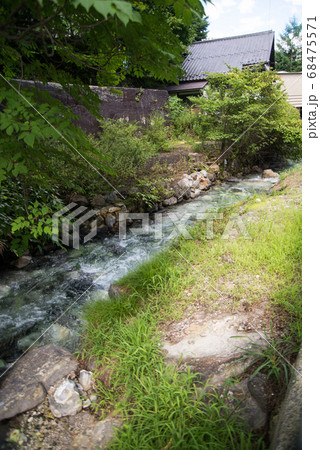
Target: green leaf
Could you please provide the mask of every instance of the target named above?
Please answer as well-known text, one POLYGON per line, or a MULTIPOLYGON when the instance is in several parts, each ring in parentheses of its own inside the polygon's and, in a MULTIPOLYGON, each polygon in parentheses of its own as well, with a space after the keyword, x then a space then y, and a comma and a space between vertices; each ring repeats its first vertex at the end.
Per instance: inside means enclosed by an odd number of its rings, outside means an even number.
POLYGON ((30 133, 29 133, 25 135, 23 139, 25 143, 29 146, 33 147, 34 146, 35 136, 34 134, 30 133))
POLYGON ((6 129, 6 133, 9 135, 11 135, 12 134, 14 129, 13 130, 13 125, 11 125, 6 129))

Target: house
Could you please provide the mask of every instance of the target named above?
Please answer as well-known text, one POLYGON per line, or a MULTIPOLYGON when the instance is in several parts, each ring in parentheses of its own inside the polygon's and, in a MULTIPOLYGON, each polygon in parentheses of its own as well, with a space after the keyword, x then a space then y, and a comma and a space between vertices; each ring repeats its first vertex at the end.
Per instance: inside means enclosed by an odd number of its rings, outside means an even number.
POLYGON ((288 97, 288 102, 290 103, 298 109, 300 113, 300 116, 302 116, 302 72, 278 72, 278 76, 279 75, 284 85, 283 88, 286 92, 288 97))
POLYGON ((274 69, 274 32, 270 30, 269 31, 211 40, 196 42, 189 46, 188 53, 182 66, 185 72, 184 76, 180 81, 179 85, 169 86, 167 91, 172 95, 176 94, 180 97, 192 95, 197 95, 207 84, 206 77, 206 73, 225 73, 229 71, 228 65, 234 67, 241 68, 254 65, 263 64, 266 70, 274 69))

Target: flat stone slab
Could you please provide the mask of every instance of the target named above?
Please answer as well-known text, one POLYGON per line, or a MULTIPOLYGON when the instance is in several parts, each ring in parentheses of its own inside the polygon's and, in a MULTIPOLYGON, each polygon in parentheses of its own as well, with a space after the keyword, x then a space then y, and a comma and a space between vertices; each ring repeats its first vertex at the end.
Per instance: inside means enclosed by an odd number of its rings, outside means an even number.
POLYGON ((33 408, 43 401, 50 387, 73 371, 77 369, 77 361, 73 354, 64 348, 53 345, 42 346, 31 350, 16 363, 8 373, 1 386, 0 393, 0 420, 7 419, 33 408))
POLYGON ((166 353, 166 358, 170 358, 179 359, 180 357, 187 358, 202 358, 206 357, 225 358, 231 357, 241 352, 240 347, 244 348, 250 346, 250 338, 259 344, 264 342, 258 333, 254 332, 246 332, 239 330, 244 319, 243 315, 237 315, 227 314, 222 317, 204 322, 203 324, 198 324, 192 323, 189 327, 184 330, 184 335, 178 343, 171 343, 167 341, 163 341, 163 348, 166 353))
POLYGON ((250 324, 250 317, 244 313, 231 314, 227 313, 222 314, 214 318, 211 315, 204 312, 199 312, 195 321, 192 317, 175 325, 172 330, 163 341, 163 349, 165 353, 165 359, 167 364, 179 364, 179 368, 188 368, 195 373, 201 374, 200 378, 202 382, 209 382, 209 385, 218 387, 223 385, 228 378, 235 377, 244 372, 249 365, 253 362, 252 358, 242 359, 246 348, 250 347, 253 341, 264 346, 267 342, 255 331, 250 327, 250 331, 245 331, 244 324, 250 324))

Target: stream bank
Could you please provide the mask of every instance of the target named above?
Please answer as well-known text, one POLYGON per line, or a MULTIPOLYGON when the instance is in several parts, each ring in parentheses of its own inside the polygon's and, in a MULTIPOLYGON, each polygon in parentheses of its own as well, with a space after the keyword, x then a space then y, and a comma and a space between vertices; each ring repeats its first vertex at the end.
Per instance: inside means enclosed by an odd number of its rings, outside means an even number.
MULTIPOLYGON (((80 333, 83 323, 80 312, 82 305, 98 296, 107 298, 110 285, 170 243, 180 232, 172 215, 183 218, 186 226, 195 224, 197 214, 205 213, 209 209, 216 211, 220 208, 226 207, 251 195, 267 190, 276 182, 277 178, 262 178, 262 174, 250 175, 243 178, 232 178, 223 185, 216 175, 219 168, 216 164, 209 173, 204 169, 177 177, 173 186, 168 191, 167 207, 157 212, 162 215, 162 235, 160 239, 154 239, 155 222, 151 215, 150 232, 142 235, 129 234, 127 239, 119 240, 117 234, 110 234, 110 228, 116 229, 119 212, 124 210, 122 205, 109 207, 114 210, 107 214, 109 225, 101 224, 97 238, 67 253, 61 249, 43 257, 39 257, 22 270, 12 270, 3 272, 0 288, 0 329, 2 338, 0 345, 0 357, 3 361, 2 370, 35 342, 44 345, 51 343, 65 346, 73 351, 77 349, 80 333), (42 333, 59 317, 59 322, 53 324, 43 337, 42 333)), ((104 213, 109 208, 102 206, 100 212, 104 213)), ((79 201, 81 206, 81 199, 72 198, 79 201)))
MULTIPOLYGON (((288 282, 288 270, 296 279, 299 272, 299 265, 295 258, 295 246, 287 248, 293 237, 294 227, 290 225, 300 208, 301 197, 299 176, 276 185, 281 195, 266 197, 260 195, 239 209, 254 239, 239 241, 229 228, 229 240, 221 239, 221 234, 211 241, 202 240, 201 227, 195 227, 195 241, 178 241, 173 250, 174 255, 166 252, 125 278, 122 283, 131 287, 136 294, 111 303, 101 299, 92 304, 87 313, 88 327, 85 348, 95 361, 96 374, 103 383, 96 386, 100 400, 106 400, 104 395, 107 391, 117 400, 114 384, 119 375, 121 380, 121 365, 130 368, 129 361, 121 356, 121 343, 128 343, 139 358, 143 358, 143 351, 139 357, 139 348, 151 350, 157 356, 160 343, 162 347, 159 363, 164 357, 173 369, 183 385, 184 375, 189 370, 202 373, 203 381, 210 380, 212 384, 223 386, 223 376, 219 381, 214 374, 221 376, 221 369, 226 368, 227 377, 236 376, 238 384, 228 388, 229 402, 242 401, 241 396, 249 380, 239 378, 244 369, 239 353, 239 347, 245 343, 230 338, 236 334, 245 335, 245 339, 250 345, 250 337, 256 341, 255 331, 271 333, 268 327, 273 320, 275 334, 272 338, 280 338, 294 321, 293 312, 287 311, 280 294, 288 282), (113 324, 110 330, 109 341, 104 341, 103 350, 99 346, 99 336, 97 324, 101 323, 108 331, 110 314, 113 324), (120 305, 122 327, 118 328, 116 310, 112 310, 116 305, 120 305), (128 341, 130 326, 135 330, 135 336, 139 336, 139 342, 128 341), (107 372, 113 364, 115 371, 112 377, 101 375, 107 372), (148 327, 136 328, 139 316, 148 327), (277 248, 286 253, 279 262, 277 248), (239 372, 234 371, 236 361, 242 366, 239 372), (277 277, 273 277, 274 267, 278 267, 277 277), (105 360, 101 359, 101 350, 105 356, 105 360), (276 230, 278 237, 276 241, 274 236, 276 230), (115 339, 119 332, 120 341, 115 339)), ((256 408, 253 417, 270 421, 269 412, 264 410, 254 396, 249 403, 256 408)), ((139 424, 148 436, 147 425, 139 422, 128 426, 135 438, 142 439, 141 433, 137 435, 139 424)), ((134 374, 145 364, 144 359, 139 359, 132 368, 134 374)), ((188 442, 188 420, 185 419, 184 442, 188 442)), ((270 400, 272 391, 265 390, 264 401, 270 400)), ((134 404, 128 404, 129 410, 139 413, 134 404)), ((106 412, 112 410, 106 401, 103 408, 106 412)), ((162 448, 170 439, 164 434, 162 448)), ((261 432, 262 422, 257 421, 258 431, 261 432)), ((128 389, 134 389, 129 380, 126 384, 128 389)), ((158 399, 156 391, 152 390, 152 396, 158 399)), ((157 384, 163 385, 162 374, 157 384)), ((171 436, 171 445, 175 448, 175 442, 171 436)), ((31 446, 36 441, 29 437, 31 446)), ((125 439, 126 429, 120 436, 125 439)), ((249 436, 247 449, 251 447, 249 436)), ((254 448, 260 448, 254 440, 254 448)), ((146 448, 159 448, 155 445, 146 448)), ((149 398, 145 391, 144 397, 149 398)))

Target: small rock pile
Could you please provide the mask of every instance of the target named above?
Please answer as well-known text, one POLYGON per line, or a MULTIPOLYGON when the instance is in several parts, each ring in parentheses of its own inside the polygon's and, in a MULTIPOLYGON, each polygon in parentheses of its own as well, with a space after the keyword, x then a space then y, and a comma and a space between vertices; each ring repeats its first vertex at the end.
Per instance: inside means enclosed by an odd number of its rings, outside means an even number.
POLYGON ((213 185, 219 171, 219 166, 216 164, 212 164, 214 165, 209 166, 209 171, 203 170, 198 171, 190 174, 184 174, 182 178, 178 181, 173 184, 166 197, 161 204, 164 206, 171 206, 178 203, 182 201, 196 198, 204 191, 208 189, 213 185))
POLYGON ((87 370, 79 370, 78 363, 73 354, 64 348, 53 345, 45 345, 31 350, 16 363, 3 381, 0 391, 0 420, 11 419, 8 426, 9 432, 7 439, 14 444, 22 445, 26 448, 54 448, 44 446, 43 438, 53 442, 57 440, 58 429, 64 434, 58 438, 64 443, 61 448, 78 448, 94 449, 101 445, 105 446, 114 435, 114 426, 119 426, 120 422, 108 417, 102 421, 98 421, 91 411, 97 399, 93 374, 87 370))

